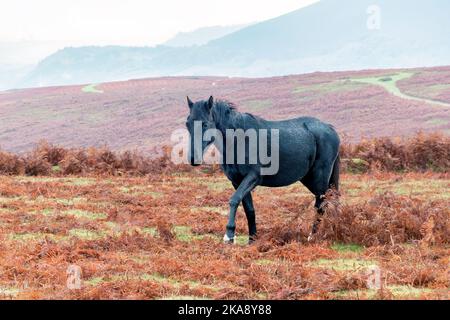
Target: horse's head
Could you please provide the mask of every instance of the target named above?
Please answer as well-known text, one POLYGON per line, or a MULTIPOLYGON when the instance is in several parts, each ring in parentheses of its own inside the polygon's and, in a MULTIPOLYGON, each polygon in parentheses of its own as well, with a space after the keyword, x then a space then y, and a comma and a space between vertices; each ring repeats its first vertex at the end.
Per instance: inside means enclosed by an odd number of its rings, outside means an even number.
POLYGON ((193 103, 188 96, 187 99, 190 113, 187 119, 186 126, 190 135, 190 144, 188 156, 191 165, 196 166, 200 165, 203 159, 203 155, 208 146, 214 141, 213 139, 209 141, 203 141, 204 133, 209 129, 213 129, 215 126, 211 115, 211 111, 214 104, 214 98, 211 96, 207 101, 203 100, 193 103))

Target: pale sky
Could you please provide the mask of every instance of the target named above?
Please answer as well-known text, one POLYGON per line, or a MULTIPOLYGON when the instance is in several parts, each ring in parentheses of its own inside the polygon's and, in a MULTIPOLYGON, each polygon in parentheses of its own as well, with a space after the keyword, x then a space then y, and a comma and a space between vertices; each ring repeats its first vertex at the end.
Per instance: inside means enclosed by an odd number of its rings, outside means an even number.
POLYGON ((96 45, 135 45, 140 46, 157 44, 167 40, 180 31, 190 31, 204 26, 231 25, 261 21, 275 17, 312 3, 317 0, 166 0, 159 1, 149 0, 2 0, 0 6, 0 42, 22 41, 53 42, 65 46, 96 45))

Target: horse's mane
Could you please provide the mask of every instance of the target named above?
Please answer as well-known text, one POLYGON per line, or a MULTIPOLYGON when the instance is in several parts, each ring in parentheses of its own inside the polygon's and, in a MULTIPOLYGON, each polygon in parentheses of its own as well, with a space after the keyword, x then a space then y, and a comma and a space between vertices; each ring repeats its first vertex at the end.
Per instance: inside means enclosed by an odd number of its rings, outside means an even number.
POLYGON ((236 105, 232 102, 225 100, 217 100, 214 104, 212 111, 212 115, 213 119, 218 127, 235 128, 244 128, 245 124, 245 119, 249 117, 255 120, 258 118, 253 115, 248 113, 243 113, 239 112, 236 105))

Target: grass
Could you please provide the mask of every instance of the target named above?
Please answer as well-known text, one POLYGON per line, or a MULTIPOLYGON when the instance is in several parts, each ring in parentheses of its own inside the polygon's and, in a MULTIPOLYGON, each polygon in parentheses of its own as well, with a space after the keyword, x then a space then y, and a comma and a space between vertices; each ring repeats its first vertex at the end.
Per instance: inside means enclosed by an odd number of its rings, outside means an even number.
POLYGON ((64 211, 61 213, 74 216, 78 218, 80 218, 92 220, 100 220, 105 219, 109 216, 107 214, 103 213, 98 213, 87 211, 75 209, 70 210, 64 211))
POLYGON ((331 248, 334 250, 340 253, 352 252, 356 253, 360 253, 364 251, 364 247, 360 245, 356 244, 344 244, 336 243, 331 246, 331 248))
MULTIPOLYGON (((392 294, 395 299, 403 299, 407 298, 414 299, 420 298, 421 295, 431 293, 435 290, 427 288, 419 288, 406 285, 391 285, 387 286, 387 290, 392 294)), ((378 290, 372 289, 360 289, 356 290, 343 290, 336 292, 332 295, 339 299, 354 298, 359 298, 376 299, 378 294, 378 290)))
POLYGON ((374 77, 360 78, 354 78, 350 80, 354 82, 367 84, 380 86, 395 96, 405 99, 410 100, 428 103, 431 104, 448 107, 450 106, 450 104, 434 100, 422 98, 406 94, 401 91, 397 85, 399 81, 411 78, 415 74, 411 72, 399 72, 399 73, 392 75, 374 77))
POLYGON ((308 264, 312 267, 331 269, 337 271, 351 271, 365 269, 377 264, 375 263, 377 262, 358 259, 319 259, 308 264))
POLYGON ((270 100, 251 100, 243 103, 243 109, 250 112, 255 112, 272 108, 273 106, 273 102, 270 100))
POLYGON ((47 238, 58 241, 62 239, 63 237, 62 236, 58 236, 54 234, 48 233, 38 232, 30 233, 24 232, 26 233, 20 233, 10 234, 9 239, 11 240, 23 242, 28 243, 26 242, 44 240, 47 238))
POLYGON ((183 280, 179 280, 164 276, 158 273, 153 273, 151 274, 145 273, 141 274, 115 274, 110 276, 104 277, 94 277, 84 281, 84 285, 91 286, 97 286, 103 283, 110 282, 114 282, 128 280, 137 280, 154 282, 169 285, 175 288, 179 288, 183 286, 186 286, 190 288, 204 288, 209 290, 216 291, 220 290, 220 287, 209 285, 205 285, 197 281, 183 280))
POLYGON ((174 226, 172 230, 178 240, 183 242, 187 242, 189 243, 196 240, 201 240, 205 238, 206 237, 210 237, 214 239, 218 240, 218 237, 214 235, 210 234, 201 235, 195 234, 192 231, 190 227, 184 226, 174 226))
POLYGON ((199 207, 197 206, 193 206, 192 208, 191 206, 191 211, 195 212, 208 213, 216 213, 222 216, 227 216, 229 211, 228 208, 217 207, 209 206, 203 206, 199 207))
POLYGON ((91 84, 86 86, 81 89, 83 91, 81 92, 88 93, 104 93, 104 91, 102 90, 100 90, 96 88, 97 84, 91 84))
POLYGON ((96 240, 105 237, 105 234, 101 232, 99 232, 83 229, 71 229, 69 232, 70 235, 77 238, 84 240, 96 240))
POLYGON ((276 262, 272 260, 268 259, 259 259, 255 261, 254 260, 254 264, 262 266, 272 265, 276 264, 276 262))
POLYGON ((120 192, 127 194, 134 195, 148 195, 155 199, 163 198, 164 194, 165 193, 161 192, 153 191, 148 191, 149 188, 145 186, 123 186, 119 188, 120 192))
MULTIPOLYGON (((259 188, 253 193, 261 239, 248 247, 247 222, 241 205, 238 212, 236 245, 225 246, 221 242, 228 212, 228 195, 219 190, 226 185, 232 193, 232 189, 225 177, 203 175, 199 177, 186 174, 164 180, 159 179, 112 177, 110 181, 102 180, 93 188, 88 186, 97 178, 59 178, 53 181, 41 182, 39 178, 23 184, 21 177, 7 177, 1 181, 0 218, 3 244, 8 250, 3 251, 0 268, 11 271, 11 265, 20 272, 20 279, 30 284, 30 292, 44 298, 129 298, 172 299, 184 298, 277 299, 286 291, 290 299, 317 298, 317 292, 295 296, 298 275, 312 287, 325 288, 323 276, 331 277, 325 281, 337 285, 323 297, 336 299, 353 298, 373 299, 379 297, 376 290, 346 290, 349 286, 338 284, 338 278, 362 274, 371 266, 379 264, 389 276, 386 285, 395 298, 417 298, 424 294, 435 297, 445 284, 440 276, 445 272, 446 251, 444 246, 438 245, 422 251, 422 257, 415 251, 417 246, 398 242, 402 249, 394 256, 398 263, 390 263, 391 257, 383 245, 374 246, 340 242, 330 239, 312 244, 290 239, 287 243, 266 241, 264 237, 270 236, 282 240, 292 231, 309 229, 309 217, 314 215, 313 197, 301 184, 279 189, 259 188), (65 266, 60 265, 69 261, 81 266, 86 279, 80 291, 69 293, 65 285, 65 266), (432 289, 400 285, 396 283, 414 283, 415 265, 427 269, 434 280, 425 285, 432 289), (159 236, 158 227, 160 219, 171 226, 175 239, 167 241, 159 236), (140 191, 159 192, 159 200, 152 200, 140 191), (123 202, 123 193, 132 194, 137 201, 123 202), (284 223, 282 232, 271 235, 272 229, 284 223), (74 180, 84 188, 73 188, 74 180), (34 285, 39 282, 52 284, 47 286, 34 285), (293 219, 299 211, 302 219, 293 219), (411 268, 411 272, 404 272, 405 268, 411 268)), ((413 194, 420 201, 428 201, 434 195, 438 207, 448 196, 449 180, 441 174, 371 174, 342 174, 342 202, 359 205, 381 192, 390 191, 396 194, 413 194)), ((9 298, 29 298, 27 291, 7 291, 10 273, 0 274, 0 284, 9 298)), ((400 207, 408 214, 408 207, 400 207)))
POLYGON ((427 124, 431 126, 441 126, 448 125, 449 122, 447 120, 439 118, 436 118, 428 120, 427 119, 426 124, 427 124))
POLYGON ((68 199, 60 198, 54 199, 55 202, 66 206, 72 206, 76 204, 82 203, 86 203, 87 201, 87 199, 83 197, 73 197, 75 198, 68 199))
MULTIPOLYGON (((344 93, 349 91, 358 90, 365 85, 361 83, 353 83, 349 81, 343 80, 338 80, 336 81, 328 82, 311 85, 306 85, 298 86, 293 89, 293 94, 303 94, 313 92, 317 95, 317 94, 321 95, 340 92, 344 93)), ((308 96, 304 98, 311 99, 315 98, 308 96)))
POLYGON ((0 297, 15 297, 19 294, 20 290, 17 288, 0 287, 0 297))
POLYGON ((93 185, 97 183, 97 180, 92 178, 74 178, 70 179, 64 179, 63 182, 68 185, 77 186, 89 186, 93 185))

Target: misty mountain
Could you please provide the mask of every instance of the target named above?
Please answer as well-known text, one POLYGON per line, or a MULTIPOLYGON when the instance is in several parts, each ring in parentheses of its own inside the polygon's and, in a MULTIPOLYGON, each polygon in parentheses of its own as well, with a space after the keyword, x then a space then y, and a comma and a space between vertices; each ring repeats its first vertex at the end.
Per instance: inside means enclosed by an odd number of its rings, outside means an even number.
POLYGON ((445 0, 323 0, 315 4, 276 18, 249 26, 200 46, 182 47, 159 46, 150 48, 106 47, 85 47, 64 49, 45 59, 22 81, 22 86, 33 86, 101 82, 133 78, 170 75, 202 75, 253 76, 257 77, 320 71, 351 70, 358 69, 450 65, 450 21, 448 17, 450 2, 445 0))
POLYGON ((13 88, 18 87, 24 77, 28 74, 34 69, 34 65, 10 64, 0 64, 0 91, 1 91, 13 88))
POLYGON ((249 23, 244 25, 222 26, 218 26, 206 27, 195 30, 191 32, 180 32, 174 37, 170 39, 162 45, 173 47, 186 47, 204 45, 213 40, 215 40, 249 26, 249 23))
POLYGON ((32 71, 38 63, 41 60, 59 48, 57 43, 45 42, 25 41, 0 41, 0 90, 3 90, 16 87, 28 73, 32 71))

